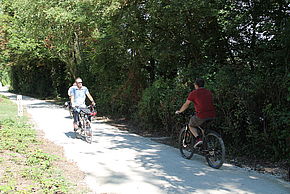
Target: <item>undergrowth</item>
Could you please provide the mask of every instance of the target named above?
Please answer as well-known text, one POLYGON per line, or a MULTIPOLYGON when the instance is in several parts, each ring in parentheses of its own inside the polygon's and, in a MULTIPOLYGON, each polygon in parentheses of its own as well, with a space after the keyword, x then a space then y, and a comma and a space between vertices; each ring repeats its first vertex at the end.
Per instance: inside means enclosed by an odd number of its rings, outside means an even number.
POLYGON ((41 150, 39 145, 42 143, 37 139, 36 132, 28 123, 27 117, 17 117, 17 106, 4 97, 0 95, 0 173, 0 193, 68 193, 72 184, 67 181, 62 175, 62 171, 53 166, 53 162, 59 159, 59 157, 45 152, 41 150))

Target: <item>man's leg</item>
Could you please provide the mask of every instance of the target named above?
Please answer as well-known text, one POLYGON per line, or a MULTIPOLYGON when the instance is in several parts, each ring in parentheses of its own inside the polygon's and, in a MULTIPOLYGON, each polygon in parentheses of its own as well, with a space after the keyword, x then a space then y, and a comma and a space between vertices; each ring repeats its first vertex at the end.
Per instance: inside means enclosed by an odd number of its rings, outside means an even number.
POLYGON ((79 112, 75 110, 73 110, 73 114, 74 120, 73 125, 75 132, 78 128, 79 116, 79 112))
POLYGON ((190 118, 189 124, 189 128, 193 135, 195 136, 196 140, 194 147, 195 147, 203 143, 202 140, 202 139, 199 135, 196 128, 194 127, 200 126, 204 121, 204 120, 199 118, 195 116, 194 116, 190 118))
POLYGON ((198 137, 198 134, 196 128, 193 127, 189 125, 189 128, 192 134, 196 137, 198 137))

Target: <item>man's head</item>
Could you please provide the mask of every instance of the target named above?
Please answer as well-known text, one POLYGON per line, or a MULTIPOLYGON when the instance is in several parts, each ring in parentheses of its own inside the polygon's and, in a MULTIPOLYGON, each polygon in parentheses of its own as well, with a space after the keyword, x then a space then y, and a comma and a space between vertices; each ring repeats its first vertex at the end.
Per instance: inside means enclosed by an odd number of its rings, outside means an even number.
POLYGON ((204 80, 200 78, 197 78, 194 83, 194 85, 196 89, 202 87, 204 87, 204 80))
POLYGON ((78 88, 81 88, 82 86, 82 79, 78 77, 79 78, 76 78, 75 82, 78 88))

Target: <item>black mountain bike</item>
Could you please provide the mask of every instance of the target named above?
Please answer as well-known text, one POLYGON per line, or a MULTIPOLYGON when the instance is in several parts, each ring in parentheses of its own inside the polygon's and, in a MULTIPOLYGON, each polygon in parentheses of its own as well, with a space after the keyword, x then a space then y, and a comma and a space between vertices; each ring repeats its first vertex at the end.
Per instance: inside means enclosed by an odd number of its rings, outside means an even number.
MULTIPOLYGON (((179 139, 179 147, 182 157, 186 158, 187 159, 191 159, 194 153, 195 154, 199 154, 205 156, 206 159, 209 166, 213 168, 218 169, 222 166, 225 158, 225 148, 224 143, 220 135, 216 132, 212 130, 203 128, 200 126, 197 127, 197 131, 200 136, 202 137, 203 142, 204 143, 200 145, 195 147, 194 146, 196 139, 189 129, 188 123, 189 122, 185 123, 180 132, 179 139)), ((180 114, 188 118, 192 117, 191 116, 183 114, 180 114)), ((205 122, 209 122, 211 120, 209 120, 205 122)))
POLYGON ((97 113, 94 109, 94 106, 91 105, 86 108, 79 108, 79 122, 78 124, 79 128, 76 132, 75 130, 76 137, 83 137, 88 143, 92 143, 92 137, 93 137, 91 125, 91 119, 94 115, 95 117, 97 113))

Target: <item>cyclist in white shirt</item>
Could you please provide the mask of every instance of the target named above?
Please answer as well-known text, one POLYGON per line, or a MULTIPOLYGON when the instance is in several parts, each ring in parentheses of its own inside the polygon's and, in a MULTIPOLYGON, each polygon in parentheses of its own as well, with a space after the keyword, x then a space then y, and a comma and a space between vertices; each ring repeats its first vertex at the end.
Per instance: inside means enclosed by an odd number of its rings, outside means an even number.
POLYGON ((79 114, 80 108, 86 108, 85 99, 86 101, 86 96, 89 98, 92 103, 92 105, 95 105, 94 99, 93 98, 89 92, 88 88, 82 85, 82 79, 80 78, 75 79, 76 87, 72 87, 70 92, 72 108, 73 106, 74 110, 73 113, 74 117, 74 121, 73 123, 75 132, 78 128, 79 114))

